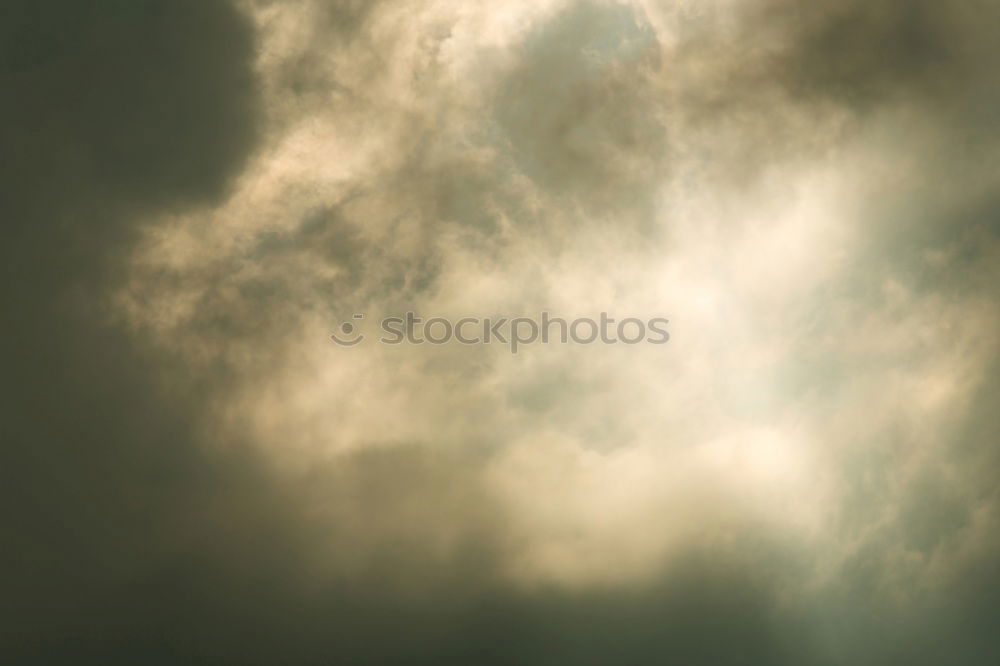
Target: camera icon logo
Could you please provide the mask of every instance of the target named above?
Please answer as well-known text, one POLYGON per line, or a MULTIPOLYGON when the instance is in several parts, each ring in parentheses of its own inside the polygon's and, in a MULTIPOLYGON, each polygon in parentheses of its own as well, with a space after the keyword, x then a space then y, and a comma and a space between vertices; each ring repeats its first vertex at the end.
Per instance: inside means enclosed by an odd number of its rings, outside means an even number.
MULTIPOLYGON (((352 347, 362 342, 366 337, 362 334, 357 332, 357 326, 350 321, 346 321, 339 326, 340 333, 346 337, 342 338, 337 332, 332 332, 329 336, 335 343, 341 346, 352 347)), ((364 318, 365 314, 353 314, 352 318, 356 320, 360 320, 364 318)))

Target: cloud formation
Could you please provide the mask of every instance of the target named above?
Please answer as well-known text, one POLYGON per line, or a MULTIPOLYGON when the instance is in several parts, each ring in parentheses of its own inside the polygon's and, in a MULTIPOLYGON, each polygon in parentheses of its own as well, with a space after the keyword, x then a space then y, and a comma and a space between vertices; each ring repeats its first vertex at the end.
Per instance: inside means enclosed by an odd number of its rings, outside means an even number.
POLYGON ((2 169, 2 218, 11 220, 3 295, 11 372, 4 387, 5 516, 15 544, 3 561, 12 618, 2 642, 18 663, 447 663, 729 663, 794 664, 989 663, 998 656, 988 617, 996 601, 998 536, 997 305, 997 51, 988 27, 1000 14, 986 3, 877 2, 518 0, 505 3, 307 0, 186 3, 104 1, 83 10, 72 3, 13 3, 3 11, 3 80, 18 102, 0 111, 0 145, 17 158, 2 169), (515 356, 493 347, 332 346, 326 334, 352 315, 526 316, 545 310, 565 316, 669 316, 669 346, 531 346, 515 356))

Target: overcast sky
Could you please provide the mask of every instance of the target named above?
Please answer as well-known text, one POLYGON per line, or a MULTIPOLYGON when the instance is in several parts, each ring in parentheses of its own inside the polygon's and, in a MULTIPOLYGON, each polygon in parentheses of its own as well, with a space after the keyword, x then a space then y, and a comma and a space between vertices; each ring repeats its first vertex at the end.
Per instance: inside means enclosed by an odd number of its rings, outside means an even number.
POLYGON ((14 664, 190 665, 437 664, 981 665, 1000 663, 996 623, 1000 599, 1000 238, 1000 4, 986 0, 62 0, 8 0, 0 5, 0 260, 4 357, 0 371, 0 662, 14 664), (378 320, 410 311, 426 317, 669 318, 668 344, 457 345, 379 345, 378 320), (356 347, 337 346, 328 336, 349 320, 367 337, 356 347))

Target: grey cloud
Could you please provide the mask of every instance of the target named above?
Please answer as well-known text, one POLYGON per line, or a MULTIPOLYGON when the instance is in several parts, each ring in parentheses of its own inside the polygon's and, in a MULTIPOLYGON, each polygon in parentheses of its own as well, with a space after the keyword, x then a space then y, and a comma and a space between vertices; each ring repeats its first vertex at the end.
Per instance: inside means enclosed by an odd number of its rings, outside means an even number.
POLYGON ((850 104, 868 107, 901 94, 920 94, 926 103, 933 104, 935 96, 960 97, 979 94, 981 85, 990 85, 984 76, 996 55, 987 45, 988 36, 979 26, 996 20, 996 10, 987 4, 975 2, 940 3, 924 2, 899 3, 886 0, 874 2, 821 3, 796 11, 784 2, 764 2, 760 20, 777 25, 779 34, 791 35, 789 48, 781 54, 780 63, 789 85, 799 93, 841 99, 850 104))
POLYGON ((643 17, 626 5, 584 2, 574 3, 529 34, 519 48, 517 63, 497 88, 495 114, 510 144, 515 165, 546 192, 560 197, 566 206, 578 207, 581 213, 607 219, 613 224, 632 219, 636 208, 649 207, 657 183, 664 177, 669 157, 662 98, 658 96, 654 83, 661 69, 657 39, 643 17))
POLYGON ((252 70, 253 36, 243 17, 223 2, 15 2, 0 8, 0 84, 8 95, 0 113, 0 215, 6 231, 0 254, 5 272, 0 296, 5 348, 2 390, 2 510, 6 541, 0 573, 4 582, 2 650, 5 660, 34 657, 49 664, 72 658, 74 641, 130 634, 138 615, 158 615, 168 622, 170 601, 157 609, 156 577, 168 587, 191 584, 183 559, 205 546, 208 533, 191 539, 187 519, 202 512, 233 515, 234 506, 267 494, 266 482, 244 494, 255 474, 251 461, 210 461, 195 443, 190 416, 198 410, 197 389, 185 396, 161 390, 157 365, 122 331, 108 324, 107 289, 140 222, 150 213, 218 202, 256 144, 257 104, 252 70))

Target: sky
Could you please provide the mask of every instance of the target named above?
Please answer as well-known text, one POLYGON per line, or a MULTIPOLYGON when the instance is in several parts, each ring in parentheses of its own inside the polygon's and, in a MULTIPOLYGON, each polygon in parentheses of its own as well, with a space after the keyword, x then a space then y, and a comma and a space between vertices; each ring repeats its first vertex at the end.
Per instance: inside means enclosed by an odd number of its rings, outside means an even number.
POLYGON ((0 389, 0 662, 15 664, 241 665, 406 664, 504 665, 679 664, 806 666, 1000 663, 996 624, 1000 594, 1000 82, 1000 4, 987 0, 107 0, 9 0, 0 6, 0 242, 3 355, 0 389), (667 344, 442 344, 380 344, 379 321, 411 312, 427 317, 667 318, 667 344), (345 321, 366 337, 352 348, 331 340, 345 321))

